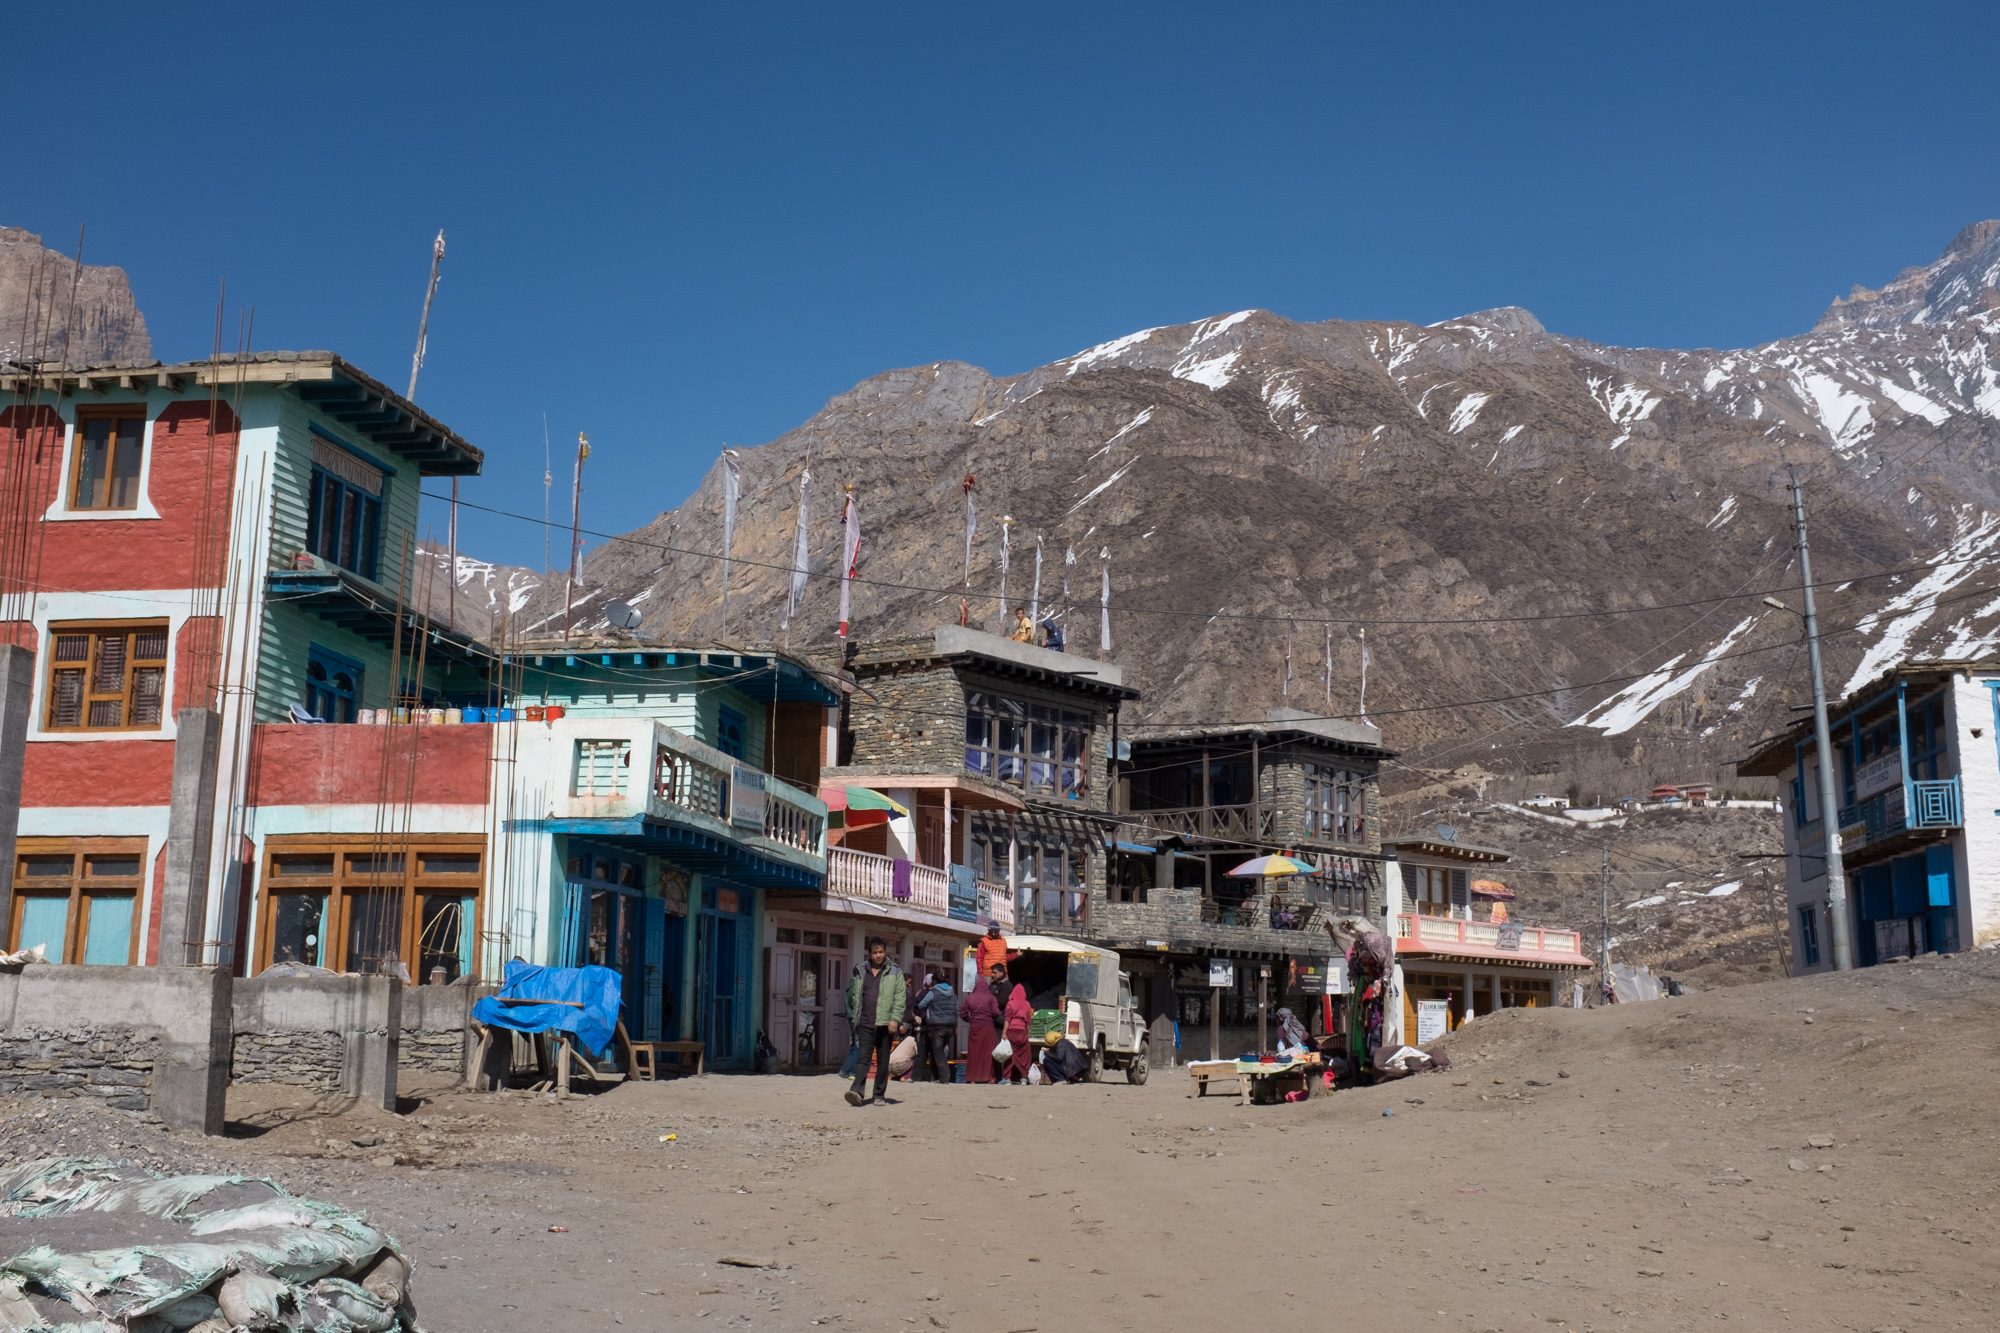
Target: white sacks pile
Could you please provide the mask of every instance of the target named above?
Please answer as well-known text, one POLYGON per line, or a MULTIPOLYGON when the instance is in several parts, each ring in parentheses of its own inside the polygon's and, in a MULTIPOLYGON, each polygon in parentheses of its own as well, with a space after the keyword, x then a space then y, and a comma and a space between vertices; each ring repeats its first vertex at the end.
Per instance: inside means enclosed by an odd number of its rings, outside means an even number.
POLYGON ((0 1217, 37 1220, 30 1233, 44 1242, 0 1261, 0 1328, 127 1330, 131 1333, 264 1333, 409 1333, 416 1328, 407 1263, 393 1240, 345 1209, 291 1195, 271 1180, 229 1175, 161 1177, 131 1166, 78 1159, 44 1159, 0 1171, 0 1217))

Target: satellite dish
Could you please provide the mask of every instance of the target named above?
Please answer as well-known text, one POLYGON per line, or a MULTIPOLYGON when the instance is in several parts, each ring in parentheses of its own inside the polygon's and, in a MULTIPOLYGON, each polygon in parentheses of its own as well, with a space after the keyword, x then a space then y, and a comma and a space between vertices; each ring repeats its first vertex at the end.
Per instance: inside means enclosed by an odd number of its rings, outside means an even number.
POLYGON ((614 628, 624 630, 634 629, 640 622, 641 614, 637 609, 625 601, 612 601, 606 605, 604 613, 607 623, 614 628))
POLYGON ((1457 831, 1453 825, 1441 822, 1435 826, 1434 831, 1437 838, 1442 842, 1455 843, 1458 836, 1457 831))

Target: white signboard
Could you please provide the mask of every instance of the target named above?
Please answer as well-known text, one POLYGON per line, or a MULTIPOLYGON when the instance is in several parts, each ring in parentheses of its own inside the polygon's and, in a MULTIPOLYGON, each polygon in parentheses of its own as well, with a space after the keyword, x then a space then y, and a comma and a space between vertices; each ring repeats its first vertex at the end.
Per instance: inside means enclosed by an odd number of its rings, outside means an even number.
POLYGON ((1857 803, 1893 787, 1900 787, 1902 780, 1902 757, 1900 749, 1885 753, 1856 768, 1854 782, 1857 803))
POLYGON ((729 822, 733 825, 763 828, 766 816, 766 791, 765 774, 739 764, 732 766, 730 789, 729 822))
POLYGON ((1209 965, 1209 985, 1215 988, 1229 988, 1234 986, 1234 974, 1233 961, 1226 959, 1211 959, 1209 965))
POLYGON ((1423 1046, 1446 1035, 1448 1028, 1449 1002, 1441 1000, 1421 1000, 1416 1002, 1417 1024, 1416 1045, 1423 1046))

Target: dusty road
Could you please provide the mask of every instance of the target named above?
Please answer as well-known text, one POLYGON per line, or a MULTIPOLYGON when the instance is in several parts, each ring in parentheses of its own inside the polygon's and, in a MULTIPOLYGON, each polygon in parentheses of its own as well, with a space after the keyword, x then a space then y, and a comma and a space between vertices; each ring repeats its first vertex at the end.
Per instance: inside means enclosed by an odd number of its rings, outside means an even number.
POLYGON ((1289 1106, 1240 1108, 1231 1097, 1190 1098, 1178 1071, 1157 1071, 1148 1087, 1021 1088, 902 1086, 894 1106, 850 1109, 833 1078, 724 1077, 629 1087, 560 1104, 532 1096, 434 1093, 409 1115, 368 1114, 249 1090, 233 1104, 237 1138, 209 1147, 78 1109, 5 1103, 0 1153, 110 1149, 175 1167, 222 1161, 361 1208, 398 1234, 416 1261, 418 1314, 433 1331, 656 1328, 1060 1330, 1218 1328, 1257 1323, 1451 1330, 1769 1328, 1878 1330, 2000 1327, 1997 1100, 2000 958, 1986 955, 1594 1012, 1504 1013, 1452 1039, 1454 1070, 1289 1106))

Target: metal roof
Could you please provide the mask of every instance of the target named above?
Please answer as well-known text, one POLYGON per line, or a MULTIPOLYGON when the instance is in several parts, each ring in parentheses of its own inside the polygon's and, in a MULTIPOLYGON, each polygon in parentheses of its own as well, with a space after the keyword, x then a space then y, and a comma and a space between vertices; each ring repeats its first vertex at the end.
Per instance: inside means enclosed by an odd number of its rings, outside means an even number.
POLYGON ((329 351, 274 351, 171 364, 106 364, 52 370, 45 364, 37 368, 0 369, 0 392, 40 392, 68 396, 123 390, 142 391, 155 386, 177 393, 192 388, 220 390, 225 397, 238 385, 291 386, 304 401, 376 445, 414 462, 425 476, 476 476, 483 468, 483 454, 403 395, 329 351))

